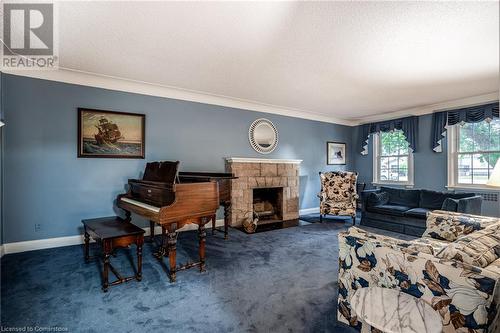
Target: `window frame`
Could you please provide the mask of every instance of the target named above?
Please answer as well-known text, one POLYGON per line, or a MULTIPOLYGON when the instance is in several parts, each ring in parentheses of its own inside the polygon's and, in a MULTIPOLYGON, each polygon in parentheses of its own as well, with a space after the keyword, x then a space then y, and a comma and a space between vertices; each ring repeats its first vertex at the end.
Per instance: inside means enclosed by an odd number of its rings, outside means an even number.
MULTIPOLYGON (((414 162, 413 151, 409 146, 408 150, 408 181, 400 181, 380 180, 380 172, 381 162, 380 164, 381 156, 381 146, 380 133, 375 133, 372 135, 373 147, 373 180, 372 184, 377 185, 398 185, 408 187, 414 187, 414 162)), ((407 156, 405 155, 398 155, 401 156, 407 156)))
MULTIPOLYGON (((459 141, 460 123, 455 125, 449 126, 446 127, 447 145, 447 188, 452 189, 485 190, 489 190, 493 189, 497 190, 498 188, 484 184, 467 184, 458 182, 458 171, 459 141)), ((479 153, 482 151, 467 152, 467 154, 479 153)), ((496 152, 495 150, 490 152, 496 152)))

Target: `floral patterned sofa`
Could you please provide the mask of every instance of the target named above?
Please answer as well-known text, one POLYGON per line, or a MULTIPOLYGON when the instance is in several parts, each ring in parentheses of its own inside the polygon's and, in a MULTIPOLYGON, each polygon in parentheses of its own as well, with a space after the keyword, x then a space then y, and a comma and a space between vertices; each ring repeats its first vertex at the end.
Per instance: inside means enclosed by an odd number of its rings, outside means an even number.
POLYGON ((426 231, 422 237, 411 241, 404 241, 393 238, 372 234, 356 227, 339 234, 339 271, 338 320, 361 331, 362 324, 350 307, 350 298, 357 289, 372 286, 377 286, 398 289, 426 301, 442 316, 443 332, 475 332, 479 333, 500 332, 500 219, 442 211, 433 211, 428 214, 426 231))

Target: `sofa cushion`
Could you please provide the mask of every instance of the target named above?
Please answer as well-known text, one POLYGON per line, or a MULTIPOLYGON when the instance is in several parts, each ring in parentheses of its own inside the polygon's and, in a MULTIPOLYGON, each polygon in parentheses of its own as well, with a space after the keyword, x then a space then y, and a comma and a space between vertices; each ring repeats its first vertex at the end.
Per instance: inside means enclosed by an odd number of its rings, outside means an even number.
POLYGON ((461 236, 469 234, 475 231, 480 230, 490 225, 500 222, 500 219, 491 217, 479 216, 467 214, 452 212, 438 210, 429 212, 426 222, 426 230, 422 236, 423 237, 428 237, 441 240, 446 240, 452 242, 461 236))
POLYGON ((404 216, 414 217, 417 218, 426 219, 427 215, 427 214, 430 210, 431 209, 423 208, 412 208, 405 212, 404 211, 404 216))
POLYGON ((381 187, 381 192, 385 192, 389 194, 389 199, 388 203, 392 205, 396 205, 407 206, 411 208, 419 207, 420 194, 420 190, 396 189, 398 188, 381 187))
POLYGON ((442 205, 441 210, 450 211, 456 212, 458 209, 459 199, 447 198, 446 198, 442 205))
POLYGON ((436 256, 443 259, 451 259, 476 266, 482 267, 486 267, 495 261, 500 257, 500 222, 475 232, 461 237, 454 242, 449 244, 439 252, 436 256))
POLYGON ((449 197, 447 193, 441 192, 433 191, 422 189, 420 192, 420 198, 419 207, 431 209, 432 210, 441 209, 442 206, 444 201, 449 197))
POLYGON ((390 215, 397 216, 404 216, 404 212, 405 212, 412 208, 407 206, 395 205, 388 204, 384 205, 380 205, 372 207, 367 208, 368 211, 377 213, 390 215))

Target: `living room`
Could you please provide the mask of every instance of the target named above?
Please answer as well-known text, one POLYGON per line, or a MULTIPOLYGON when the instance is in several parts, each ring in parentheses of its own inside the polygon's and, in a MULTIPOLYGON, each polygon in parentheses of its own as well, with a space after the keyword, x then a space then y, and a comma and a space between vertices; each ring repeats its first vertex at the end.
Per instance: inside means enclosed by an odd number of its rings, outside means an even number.
POLYGON ((500 332, 500 222, 499 5, 498 1, 318 2, 232 2, 10 1, 3 3, 2 61, 0 75, 0 179, 1 331, 126 332, 152 331, 199 332, 500 332))

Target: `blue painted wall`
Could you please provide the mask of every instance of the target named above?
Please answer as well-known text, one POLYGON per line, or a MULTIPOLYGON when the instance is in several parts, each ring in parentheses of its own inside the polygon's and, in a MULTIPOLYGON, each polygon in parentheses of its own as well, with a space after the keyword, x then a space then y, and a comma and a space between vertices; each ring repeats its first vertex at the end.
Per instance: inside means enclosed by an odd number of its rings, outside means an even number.
MULTIPOLYGON (((419 116, 419 141, 417 145, 417 151, 414 155, 415 188, 421 188, 439 191, 447 191, 447 146, 446 137, 442 140, 443 153, 435 153, 431 148, 431 132, 432 114, 419 116)), ((353 141, 356 146, 353 152, 353 167, 359 174, 359 181, 367 183, 367 188, 372 187, 371 184, 373 180, 373 143, 370 137, 369 146, 369 155, 361 155, 359 152, 359 135, 360 127, 358 126, 353 131, 353 141)), ((483 214, 494 216, 499 216, 499 210, 498 203, 493 203, 483 202, 483 214)))
POLYGON ((181 160, 181 170, 212 171, 224 171, 224 157, 264 157, 252 150, 248 141, 248 128, 252 121, 260 117, 266 117, 275 123, 279 132, 280 143, 276 150, 265 157, 272 158, 302 159, 300 183, 301 209, 318 207, 316 194, 319 190, 318 171, 339 169, 352 169, 352 156, 348 154, 348 164, 344 167, 326 167, 326 141, 332 140, 346 142, 351 153, 352 127, 223 107, 68 84, 3 74, 1 84, 6 124, 5 131, 4 231, 4 243, 76 235, 80 232, 81 219, 116 214, 112 204, 117 194, 124 192, 127 179, 137 177, 143 171, 146 161, 161 160, 181 160), (111 159, 77 159, 77 107, 84 107, 146 114, 146 160, 111 159), (39 222, 41 230, 35 233, 35 226, 39 222))

